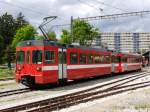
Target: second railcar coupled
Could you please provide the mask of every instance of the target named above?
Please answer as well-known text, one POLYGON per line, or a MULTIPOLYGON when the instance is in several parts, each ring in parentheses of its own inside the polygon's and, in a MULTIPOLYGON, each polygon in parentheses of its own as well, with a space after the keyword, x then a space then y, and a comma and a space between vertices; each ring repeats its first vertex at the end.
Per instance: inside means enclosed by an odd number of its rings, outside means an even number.
POLYGON ((54 42, 43 40, 44 41, 32 40, 28 40, 30 41, 26 41, 20 42, 16 48, 16 79, 17 81, 22 83, 27 86, 31 87, 37 84, 41 84, 60 83, 65 82, 69 80, 73 80, 103 75, 114 73, 120 73, 128 71, 139 70, 142 68, 142 56, 138 54, 130 54, 116 53, 108 51, 104 49, 92 48, 78 46, 68 45, 60 45, 54 42))

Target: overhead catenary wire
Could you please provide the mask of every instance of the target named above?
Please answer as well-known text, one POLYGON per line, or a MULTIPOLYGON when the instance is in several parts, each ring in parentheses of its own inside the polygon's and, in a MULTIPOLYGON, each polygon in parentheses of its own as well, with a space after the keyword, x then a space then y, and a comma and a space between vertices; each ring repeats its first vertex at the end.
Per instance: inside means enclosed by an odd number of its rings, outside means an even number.
POLYGON ((103 10, 102 8, 98 8, 93 5, 90 4, 82 1, 80 0, 76 0, 83 4, 92 8, 101 13, 103 10))
POLYGON ((150 14, 150 11, 140 11, 136 12, 131 12, 125 13, 113 14, 109 15, 97 16, 90 17, 82 18, 77 18, 77 19, 89 21, 95 20, 106 19, 113 19, 123 17, 135 16, 139 16, 143 15, 150 14))
MULTIPOLYGON (((41 15, 44 16, 51 16, 49 14, 38 11, 31 8, 29 8, 16 4, 11 3, 4 1, 1 0, 0 3, 11 6, 12 7, 16 7, 29 12, 35 13, 41 16, 41 15)), ((60 17, 57 19, 62 19, 67 21, 66 18, 60 17)), ((53 12, 54 12, 54 11, 53 10, 53 12)))
POLYGON ((28 11, 36 13, 40 15, 45 15, 43 16, 47 15, 48 17, 48 14, 43 13, 32 9, 30 8, 25 7, 15 4, 3 1, 0 1, 0 3, 8 5, 22 9, 28 10, 28 11))
POLYGON ((125 12, 130 12, 128 11, 115 6, 113 6, 109 4, 102 2, 98 0, 93 1, 96 2, 105 6, 118 10, 125 12))

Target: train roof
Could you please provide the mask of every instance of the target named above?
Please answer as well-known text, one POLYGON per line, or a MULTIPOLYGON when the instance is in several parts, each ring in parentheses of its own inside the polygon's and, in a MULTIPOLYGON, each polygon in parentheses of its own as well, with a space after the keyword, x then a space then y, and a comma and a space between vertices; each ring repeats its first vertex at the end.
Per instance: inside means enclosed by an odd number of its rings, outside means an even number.
POLYGON ((79 48, 85 50, 92 50, 106 52, 111 52, 113 51, 103 48, 97 48, 82 46, 75 45, 61 44, 57 42, 46 40, 28 40, 26 41, 22 41, 17 44, 17 47, 32 46, 47 46, 51 45, 52 46, 56 46, 62 48, 79 48))
POLYGON ((121 55, 124 56, 122 55, 131 56, 142 56, 140 54, 126 53, 118 52, 114 52, 114 51, 103 48, 97 48, 82 46, 75 45, 61 44, 59 43, 54 41, 46 40, 29 40, 25 41, 22 41, 18 43, 17 47, 32 46, 50 46, 48 45, 52 46, 56 46, 60 48, 77 48, 85 50, 92 50, 106 52, 111 52, 117 55, 121 55))

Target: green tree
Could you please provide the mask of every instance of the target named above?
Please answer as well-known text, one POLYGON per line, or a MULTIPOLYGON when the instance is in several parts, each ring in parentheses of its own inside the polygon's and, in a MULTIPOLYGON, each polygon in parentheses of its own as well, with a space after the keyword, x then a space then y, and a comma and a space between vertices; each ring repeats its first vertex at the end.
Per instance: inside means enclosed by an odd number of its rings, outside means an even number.
MULTIPOLYGON (((4 52, 3 48, 4 50, 4 40, 2 36, 0 34, 0 50, 1 48, 0 53, 0 57, 4 57, 3 56, 4 52)), ((3 60, 4 59, 0 58, 0 63, 4 62, 3 61, 3 60)))
POLYGON ((6 13, 1 16, 0 17, 0 31, 1 39, 0 39, 3 43, 3 47, 1 47, 0 54, 0 63, 3 63, 7 61, 7 63, 10 63, 10 60, 6 60, 10 58, 6 56, 8 56, 7 53, 8 53, 6 49, 8 49, 8 47, 11 43, 13 39, 13 37, 15 33, 16 29, 15 28, 15 20, 12 15, 11 15, 7 13, 6 13), (3 40, 2 38, 3 36, 3 40))
MULTIPOLYGON (((0 36, 1 34, 0 41, 1 41, 1 36, 3 39, 2 38, 3 44, 3 46, 0 51, 0 54, 2 54, 0 57, 0 63, 6 62, 6 60, 9 65, 10 65, 10 53, 9 55, 10 51, 8 51, 12 48, 10 46, 12 43, 12 41, 17 29, 23 26, 24 26, 25 23, 29 23, 26 21, 25 20, 23 15, 22 17, 22 13, 19 14, 16 19, 10 14, 6 13, 1 16, 0 17, 0 36)), ((12 51, 10 52, 16 52, 14 51, 16 50, 12 51)), ((1 42, 0 43, 1 45, 1 42)))
POLYGON ((56 37, 56 33, 52 31, 50 32, 48 32, 48 36, 49 40, 55 40, 53 41, 57 40, 56 37))
POLYGON ((21 11, 17 16, 17 18, 15 20, 15 25, 16 29, 20 28, 26 25, 29 25, 29 22, 24 19, 24 16, 21 11))
POLYGON ((5 49, 7 45, 11 44, 12 40, 13 40, 13 36, 14 36, 16 30, 14 26, 15 26, 15 20, 12 15, 10 15, 6 13, 0 17, 0 33, 1 35, 4 39, 4 45, 5 43, 4 47, 5 49))
POLYGON ((69 31, 63 29, 62 31, 61 40, 60 38, 60 43, 65 44, 71 44, 71 35, 69 31))
POLYGON ((19 41, 30 40, 35 39, 35 37, 36 31, 33 26, 29 25, 28 25, 26 26, 25 26, 17 30, 16 35, 15 34, 12 44, 13 49, 15 46, 16 48, 16 46, 19 41))
POLYGON ((81 46, 82 45, 91 45, 93 39, 97 37, 98 33, 98 29, 95 28, 87 22, 86 21, 77 19, 78 20, 74 20, 73 23, 73 42, 79 42, 81 46))
POLYGON ((44 36, 40 35, 36 35, 38 36, 35 36, 35 40, 44 40, 44 36))
POLYGON ((2 36, 0 34, 0 49, 2 50, 4 47, 4 40, 2 36))

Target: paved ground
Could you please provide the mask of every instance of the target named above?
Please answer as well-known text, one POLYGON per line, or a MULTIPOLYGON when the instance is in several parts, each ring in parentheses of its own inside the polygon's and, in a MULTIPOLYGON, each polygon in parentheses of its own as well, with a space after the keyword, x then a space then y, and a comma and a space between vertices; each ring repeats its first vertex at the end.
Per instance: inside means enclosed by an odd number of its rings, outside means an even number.
POLYGON ((75 107, 73 107, 59 111, 62 112, 150 112, 150 87, 147 88, 143 89, 134 91, 130 91, 130 92, 119 95, 113 96, 111 98, 107 98, 91 102, 83 104, 81 104, 75 107))
MULTIPOLYGON (((95 101, 91 102, 83 103, 76 106, 71 107, 67 109, 63 109, 59 111, 62 112, 150 112, 150 87, 146 87, 146 88, 136 90, 124 93, 119 95, 115 95, 107 98, 99 99, 95 101)), ((150 81, 150 76, 149 78, 145 77, 145 78, 141 80, 150 81)), ((145 69, 148 71, 150 71, 150 67, 145 69)), ((140 82, 140 80, 137 80, 137 82, 140 82)))
MULTIPOLYGON (((46 90, 41 90, 29 93, 21 94, 3 98, 0 99, 0 108, 4 108, 15 105, 37 101, 42 99, 46 99, 52 97, 58 96, 62 94, 65 94, 71 92, 76 91, 80 89, 83 89, 101 84, 105 82, 105 83, 113 80, 122 78, 128 76, 127 74, 125 75, 120 75, 113 77, 99 79, 93 80, 75 84, 68 86, 54 88, 46 90)), ((72 107, 68 109, 61 110, 61 111, 68 112, 89 112, 93 111, 94 112, 115 112, 119 110, 113 110, 117 108, 117 107, 123 109, 121 108, 129 109, 124 107, 121 105, 117 105, 121 102, 126 100, 122 99, 120 99, 120 95, 117 95, 115 96, 99 100, 92 102, 87 103, 72 107), (115 100, 117 101, 114 101, 115 100), (112 105, 113 104, 115 105, 112 105), (108 109, 110 110, 107 110, 108 109)), ((18 88, 22 86, 17 86, 15 85, 19 85, 14 82, 9 82, 9 83, 0 87, 0 91, 3 91, 7 89, 18 88)), ((131 98, 135 95, 131 95, 121 94, 121 96, 121 98, 129 99, 134 100, 131 98), (126 95, 124 96, 122 96, 122 95, 126 95), (130 96, 129 98, 127 97, 130 96)), ((139 97, 141 97, 141 95, 135 97, 136 99, 139 97)), ((146 102, 150 101, 150 99, 145 99, 149 101, 146 102)), ((124 111, 127 112, 133 112, 131 111, 124 111)), ((146 68, 147 71, 150 68, 146 68)), ((147 80, 146 78, 142 80, 147 80)), ((133 93, 131 92, 132 93, 127 93, 129 94, 133 93)), ((149 96, 149 94, 146 95, 149 96)), ((140 100, 141 102, 143 101, 141 100, 140 100)), ((149 77, 148 80, 150 79, 149 77)), ((122 104, 125 105, 122 103, 120 104, 122 104)), ((122 110, 120 111, 122 112, 122 110)), ((149 90, 150 92, 150 89, 149 90)), ((132 106, 131 107, 132 109, 132 106)))

